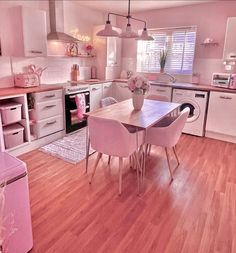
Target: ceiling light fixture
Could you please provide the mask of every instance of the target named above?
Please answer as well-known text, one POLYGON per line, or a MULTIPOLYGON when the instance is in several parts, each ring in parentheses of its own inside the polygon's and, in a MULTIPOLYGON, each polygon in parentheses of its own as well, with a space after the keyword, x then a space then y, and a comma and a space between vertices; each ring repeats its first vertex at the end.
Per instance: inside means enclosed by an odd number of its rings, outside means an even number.
POLYGON ((146 25, 146 21, 132 17, 130 11, 130 0, 128 0, 128 12, 127 16, 110 12, 109 14, 108 12, 108 19, 106 22, 105 28, 97 33, 96 35, 100 36, 109 37, 131 38, 134 38, 138 40, 154 40, 153 37, 149 36, 147 30, 146 25), (127 29, 120 34, 112 28, 112 26, 110 20, 110 15, 112 15, 122 17, 127 19, 128 21, 126 28, 127 29), (144 27, 141 36, 139 36, 137 32, 133 31, 132 28, 130 21, 131 19, 136 21, 144 23, 144 27))

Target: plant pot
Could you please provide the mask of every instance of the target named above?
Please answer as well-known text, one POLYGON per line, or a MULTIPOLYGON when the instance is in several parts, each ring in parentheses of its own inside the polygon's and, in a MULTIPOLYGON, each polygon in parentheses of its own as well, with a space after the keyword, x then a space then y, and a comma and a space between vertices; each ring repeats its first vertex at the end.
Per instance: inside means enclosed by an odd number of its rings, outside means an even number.
POLYGON ((142 107, 144 102, 144 95, 141 93, 136 93, 134 92, 132 96, 132 100, 133 106, 135 110, 141 110, 142 107))
POLYGON ((160 71, 160 73, 165 73, 165 72, 164 68, 161 68, 160 71))

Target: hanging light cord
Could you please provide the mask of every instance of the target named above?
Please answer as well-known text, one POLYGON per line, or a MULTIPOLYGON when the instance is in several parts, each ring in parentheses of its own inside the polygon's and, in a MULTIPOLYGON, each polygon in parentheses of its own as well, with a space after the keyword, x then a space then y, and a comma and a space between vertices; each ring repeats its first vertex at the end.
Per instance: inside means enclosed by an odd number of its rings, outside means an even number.
POLYGON ((110 23, 110 15, 113 15, 123 17, 127 19, 128 19, 128 25, 130 25, 130 19, 131 19, 144 23, 144 30, 146 30, 146 21, 140 19, 134 18, 131 16, 130 11, 130 0, 128 0, 128 15, 126 16, 124 15, 111 12, 108 13, 108 18, 107 22, 110 23))

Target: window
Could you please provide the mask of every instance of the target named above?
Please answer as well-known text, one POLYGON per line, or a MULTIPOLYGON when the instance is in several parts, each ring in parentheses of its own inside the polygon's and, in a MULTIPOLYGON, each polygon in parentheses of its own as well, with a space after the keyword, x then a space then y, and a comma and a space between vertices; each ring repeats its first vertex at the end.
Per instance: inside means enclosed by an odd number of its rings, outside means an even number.
POLYGON ((151 41, 138 41, 137 58, 137 72, 159 72, 160 70, 159 58, 160 54, 160 50, 166 49, 168 53, 167 56, 167 61, 165 67, 165 71, 169 73, 176 74, 192 74, 192 69, 195 49, 196 33, 196 27, 192 27, 188 28, 162 29, 149 31, 155 40, 151 41))

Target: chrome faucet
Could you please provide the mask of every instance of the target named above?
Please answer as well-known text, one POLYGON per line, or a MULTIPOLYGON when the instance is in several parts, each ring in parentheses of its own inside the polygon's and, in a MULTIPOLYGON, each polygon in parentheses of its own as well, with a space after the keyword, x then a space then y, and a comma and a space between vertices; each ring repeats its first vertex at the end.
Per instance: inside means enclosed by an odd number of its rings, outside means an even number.
POLYGON ((176 78, 172 75, 168 73, 163 73, 166 75, 170 77, 170 81, 173 83, 177 82, 176 81, 176 78))
POLYGON ((172 75, 166 72, 158 74, 156 81, 160 82, 163 83, 161 82, 166 83, 167 80, 163 81, 164 80, 159 80, 158 81, 159 77, 164 76, 168 76, 170 78, 169 81, 170 82, 175 83, 177 81, 175 77, 172 75))

